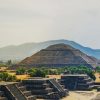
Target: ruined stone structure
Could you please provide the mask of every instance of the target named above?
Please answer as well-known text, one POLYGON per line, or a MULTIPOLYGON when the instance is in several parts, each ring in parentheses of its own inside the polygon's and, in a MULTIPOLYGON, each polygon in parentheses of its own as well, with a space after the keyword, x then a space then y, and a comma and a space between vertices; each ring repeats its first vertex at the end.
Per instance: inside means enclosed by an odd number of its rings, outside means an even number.
POLYGON ((21 82, 15 83, 9 82, 11 83, 2 82, 0 85, 0 100, 36 100, 37 98, 40 99, 46 99, 55 100, 59 100, 64 97, 68 95, 68 91, 63 88, 59 83, 57 83, 55 79, 41 78, 38 78, 34 79, 30 79, 24 80, 21 82))
POLYGON ((89 90, 93 89, 94 85, 94 82, 88 75, 84 74, 64 74, 66 75, 62 75, 61 78, 60 82, 63 86, 64 84, 66 89, 67 88, 70 90, 89 90))
POLYGON ((63 88, 55 79, 53 79, 43 78, 45 79, 41 78, 36 79, 38 78, 35 79, 25 80, 24 79, 22 83, 26 86, 28 90, 32 92, 33 95, 36 95, 37 98, 45 99, 58 100, 61 98, 66 96, 67 94, 68 96, 68 91, 63 88))
POLYGON ((40 51, 30 57, 29 57, 25 59, 18 64, 31 67, 38 66, 38 67, 41 66, 57 67, 70 66, 77 66, 84 65, 92 68, 96 66, 97 66, 97 59, 96 59, 85 54, 81 52, 81 51, 74 48, 68 45, 62 44, 55 44, 57 45, 52 45, 47 48, 40 51))
POLYGON ((100 92, 100 82, 95 82, 94 84, 94 88, 97 89, 98 92, 100 92))
POLYGON ((27 91, 25 86, 21 87, 20 88, 19 83, 13 83, 11 82, 9 83, 4 82, 0 84, 0 100, 36 100, 35 95, 34 97, 31 93, 31 91, 27 91))

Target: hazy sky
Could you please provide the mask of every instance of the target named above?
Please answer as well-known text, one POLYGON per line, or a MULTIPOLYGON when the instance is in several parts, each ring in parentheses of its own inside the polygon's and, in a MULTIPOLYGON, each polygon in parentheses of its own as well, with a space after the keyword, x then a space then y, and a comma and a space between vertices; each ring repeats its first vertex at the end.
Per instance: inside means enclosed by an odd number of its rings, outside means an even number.
POLYGON ((0 47, 13 44, 19 44, 27 42, 37 42, 55 39, 66 39, 70 40, 75 41, 85 46, 88 46, 94 48, 98 48, 100 49, 100 6, 100 0, 0 0, 0 47))

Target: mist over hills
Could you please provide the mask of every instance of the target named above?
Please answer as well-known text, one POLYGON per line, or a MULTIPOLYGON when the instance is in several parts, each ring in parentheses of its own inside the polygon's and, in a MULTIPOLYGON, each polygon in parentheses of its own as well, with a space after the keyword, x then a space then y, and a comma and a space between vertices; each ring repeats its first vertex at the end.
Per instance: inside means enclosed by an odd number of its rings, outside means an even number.
POLYGON ((48 41, 37 43, 27 43, 20 45, 16 46, 12 45, 14 46, 9 46, 1 48, 0 49, 0 60, 10 60, 8 59, 14 60, 18 60, 18 61, 23 59, 34 54, 35 53, 41 50, 42 49, 46 48, 51 45, 56 44, 63 43, 71 46, 77 49, 78 49, 86 54, 90 56, 92 56, 98 59, 100 59, 100 49, 94 49, 87 47, 85 47, 73 41, 65 40, 50 40, 52 41, 48 41))

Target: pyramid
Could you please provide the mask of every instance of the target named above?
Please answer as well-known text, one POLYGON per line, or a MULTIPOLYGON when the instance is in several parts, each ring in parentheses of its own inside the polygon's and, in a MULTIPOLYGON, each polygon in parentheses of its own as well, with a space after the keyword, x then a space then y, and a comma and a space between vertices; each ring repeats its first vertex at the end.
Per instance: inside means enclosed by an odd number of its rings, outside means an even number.
POLYGON ((86 54, 85 54, 79 50, 72 47, 68 45, 64 44, 54 44, 56 45, 52 45, 48 47, 45 49, 43 49, 38 52, 30 57, 25 58, 24 60, 20 62, 20 65, 31 66, 31 67, 34 66, 46 66, 51 67, 49 66, 53 67, 54 65, 54 67, 69 66, 78 66, 82 65, 90 67, 92 67, 92 68, 97 66, 97 62, 98 60, 96 58, 89 56, 86 54))

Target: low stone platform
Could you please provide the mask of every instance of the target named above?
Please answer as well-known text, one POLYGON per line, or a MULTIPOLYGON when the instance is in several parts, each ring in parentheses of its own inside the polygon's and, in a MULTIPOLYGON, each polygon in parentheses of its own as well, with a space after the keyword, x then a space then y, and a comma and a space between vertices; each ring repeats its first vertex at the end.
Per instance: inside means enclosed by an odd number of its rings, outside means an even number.
POLYGON ((60 84, 64 85, 65 87, 66 88, 70 90, 91 90, 94 86, 94 81, 86 74, 66 74, 61 76, 60 84))

